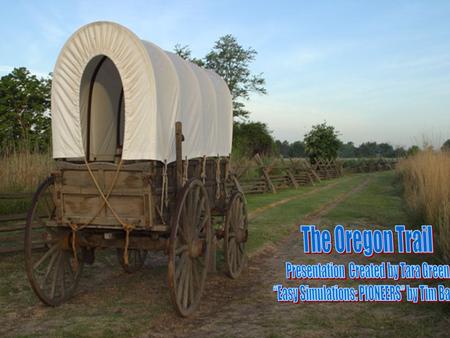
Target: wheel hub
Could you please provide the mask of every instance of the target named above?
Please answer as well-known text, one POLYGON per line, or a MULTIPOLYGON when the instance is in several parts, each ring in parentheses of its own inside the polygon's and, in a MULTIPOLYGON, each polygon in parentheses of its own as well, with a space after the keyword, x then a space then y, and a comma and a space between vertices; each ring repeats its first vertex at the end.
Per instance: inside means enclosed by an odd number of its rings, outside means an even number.
POLYGON ((238 243, 242 243, 247 241, 248 235, 248 230, 246 229, 237 229, 236 234, 236 242, 238 243))
POLYGON ((193 258, 201 256, 204 250, 204 240, 197 239, 197 240, 192 241, 189 246, 189 256, 193 258))

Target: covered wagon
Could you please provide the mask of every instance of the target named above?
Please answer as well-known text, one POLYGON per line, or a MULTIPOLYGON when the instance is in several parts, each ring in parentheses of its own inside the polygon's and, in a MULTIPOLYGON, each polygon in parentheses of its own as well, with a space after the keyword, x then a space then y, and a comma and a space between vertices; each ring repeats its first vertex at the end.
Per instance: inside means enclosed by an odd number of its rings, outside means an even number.
POLYGON ((26 268, 29 280, 36 294, 46 305, 58 305, 73 295, 85 264, 93 264, 97 248, 112 248, 117 250, 119 262, 128 273, 142 268, 148 250, 160 250, 168 254, 168 284, 173 304, 181 316, 188 316, 199 304, 208 271, 213 262, 216 240, 223 240, 226 273, 233 278, 238 277, 245 263, 245 244, 247 240, 247 216, 245 199, 230 171, 229 160, 232 141, 232 103, 228 87, 221 77, 151 43, 140 39, 125 27, 109 22, 97 22, 84 26, 72 35, 62 49, 55 65, 52 87, 52 122, 53 154, 57 169, 37 188, 27 219, 25 242, 26 268), (35 247, 36 238, 45 241, 44 249, 35 247))

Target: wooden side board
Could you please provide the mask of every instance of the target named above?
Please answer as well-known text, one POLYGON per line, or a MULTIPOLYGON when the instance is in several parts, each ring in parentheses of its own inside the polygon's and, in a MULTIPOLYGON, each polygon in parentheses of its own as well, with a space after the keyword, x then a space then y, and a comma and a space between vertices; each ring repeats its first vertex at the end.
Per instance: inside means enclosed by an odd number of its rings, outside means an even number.
MULTIPOLYGON (((110 226, 115 227, 122 227, 121 223, 132 224, 135 228, 150 230, 158 224, 168 224, 176 204, 177 180, 177 169, 175 163, 166 164, 156 161, 148 161, 122 164, 119 172, 117 164, 93 162, 89 164, 92 177, 85 164, 62 161, 57 162, 57 171, 53 174, 56 178, 55 200, 57 207, 57 222, 61 224, 73 223, 83 226, 88 224, 94 228, 110 226), (108 202, 111 207, 107 206, 97 188, 94 179, 105 196, 109 195, 108 202), (163 181, 168 182, 163 187, 163 181)), ((195 159, 183 160, 183 177, 185 181, 195 177, 203 181, 209 197, 211 209, 224 210, 229 196, 229 159, 225 157, 208 157, 195 159)))

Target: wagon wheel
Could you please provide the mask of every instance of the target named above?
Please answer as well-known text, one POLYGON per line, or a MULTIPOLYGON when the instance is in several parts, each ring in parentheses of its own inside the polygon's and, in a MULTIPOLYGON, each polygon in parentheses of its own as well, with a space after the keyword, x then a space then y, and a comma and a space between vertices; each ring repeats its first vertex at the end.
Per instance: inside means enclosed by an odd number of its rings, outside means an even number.
POLYGON ((25 265, 28 278, 34 291, 41 301, 48 305, 55 306, 60 304, 72 296, 75 290, 82 272, 83 264, 81 249, 78 253, 78 265, 75 266, 72 249, 68 246, 69 232, 50 228, 48 225, 55 220, 56 207, 54 201, 54 177, 49 177, 39 186, 33 197, 31 206, 28 212, 25 228, 25 240, 24 244, 25 252, 25 265))
POLYGON ((143 266, 145 262, 148 252, 147 250, 133 249, 128 249, 128 265, 125 264, 123 256, 124 252, 124 249, 118 247, 117 251, 117 255, 119 262, 126 273, 133 273, 139 271, 143 266))
POLYGON ((245 246, 248 235, 248 221, 245 197, 241 192, 237 192, 231 197, 225 219, 224 238, 224 247, 225 265, 227 270, 226 273, 232 278, 237 278, 241 273, 246 261, 245 246))
POLYGON ((197 179, 193 179, 188 181, 178 195, 177 207, 173 216, 171 226, 171 233, 169 247, 168 278, 168 283, 170 290, 171 299, 177 311, 181 316, 185 317, 192 313, 198 305, 203 291, 206 279, 212 242, 211 218, 208 195, 201 181, 197 179))

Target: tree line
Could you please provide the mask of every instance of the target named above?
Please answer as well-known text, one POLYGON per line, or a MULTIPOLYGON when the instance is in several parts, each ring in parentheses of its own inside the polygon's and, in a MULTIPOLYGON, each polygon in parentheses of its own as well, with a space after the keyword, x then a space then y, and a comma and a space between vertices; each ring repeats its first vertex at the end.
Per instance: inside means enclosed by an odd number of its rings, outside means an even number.
MULTIPOLYGON (((416 144, 408 148, 401 146, 397 146, 395 147, 388 143, 364 142, 357 146, 352 142, 345 142, 347 143, 340 142, 336 157, 345 158, 368 158, 377 157, 394 158, 403 157, 417 153, 420 149, 416 144)), ((275 140, 275 146, 278 153, 284 157, 306 157, 309 155, 306 151, 304 141, 296 141, 292 142, 275 140)))

